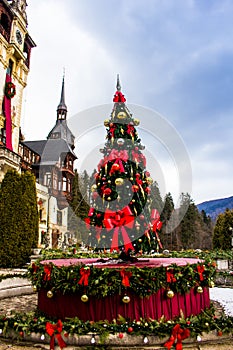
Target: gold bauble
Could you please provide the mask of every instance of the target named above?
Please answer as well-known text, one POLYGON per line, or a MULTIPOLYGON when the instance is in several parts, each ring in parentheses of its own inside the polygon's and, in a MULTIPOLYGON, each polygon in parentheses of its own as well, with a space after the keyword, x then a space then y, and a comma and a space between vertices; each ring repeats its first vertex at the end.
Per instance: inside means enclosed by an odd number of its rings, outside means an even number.
POLYGON ((109 119, 105 119, 104 122, 104 126, 107 127, 109 126, 109 119))
POLYGON ((198 294, 199 292, 199 294, 203 293, 203 288, 200 286, 198 286, 196 290, 198 294))
POLYGON ((53 296, 53 292, 52 291, 48 291, 47 293, 47 297, 50 298, 54 297, 53 296))
POLYGON ((37 288, 34 284, 33 286, 33 291, 36 292, 37 292, 37 288))
POLYGON ((95 184, 91 186, 91 190, 92 192, 96 191, 97 187, 97 185, 95 184))
POLYGON ((127 116, 126 112, 122 111, 121 111, 117 114, 117 118, 119 119, 123 119, 127 118, 127 116))
POLYGON ((134 119, 134 125, 137 126, 140 124, 140 120, 138 119, 134 119))
POLYGON ((122 178, 116 178, 115 183, 117 186, 122 186, 124 182, 124 179, 122 178))
POLYGON ((153 179, 150 177, 149 176, 146 180, 148 184, 153 184, 153 179))
POLYGON ((214 281, 211 280, 209 283, 209 287, 212 288, 214 288, 215 284, 214 281))
POLYGON ((142 241, 141 237, 139 240, 138 238, 138 242, 141 243, 142 241))
POLYGON ((110 197, 105 198, 108 200, 106 201, 111 201, 113 199, 110 197))
POLYGON ((133 181, 133 177, 130 177, 130 181, 133 181))
POLYGON ((130 297, 126 295, 122 298, 123 303, 128 304, 130 301, 130 297))
POLYGON ((85 303, 88 302, 89 299, 87 295, 85 294, 84 293, 81 297, 81 301, 85 303))
POLYGON ((170 297, 170 299, 174 297, 174 292, 172 290, 168 290, 166 294, 169 299, 170 297))

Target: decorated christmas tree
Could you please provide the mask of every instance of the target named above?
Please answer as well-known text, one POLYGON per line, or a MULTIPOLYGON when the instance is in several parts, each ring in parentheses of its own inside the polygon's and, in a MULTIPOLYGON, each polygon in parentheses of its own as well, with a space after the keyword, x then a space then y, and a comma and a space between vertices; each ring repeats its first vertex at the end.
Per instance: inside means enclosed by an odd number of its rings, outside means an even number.
POLYGON ((107 131, 105 146, 99 151, 104 155, 98 165, 98 169, 95 175, 95 183, 91 186, 92 194, 92 201, 88 216, 85 220, 89 230, 89 235, 88 244, 97 249, 110 249, 110 251, 123 251, 127 253, 133 251, 137 253, 158 251, 162 246, 159 236, 159 231, 162 225, 159 213, 156 208, 152 208, 152 201, 150 197, 150 186, 153 182, 149 172, 146 168, 146 159, 142 152, 145 147, 141 143, 138 133, 135 127, 139 125, 140 121, 133 118, 125 103, 127 101, 122 93, 118 75, 117 80, 117 90, 113 99, 114 105, 109 119, 103 121, 107 131))

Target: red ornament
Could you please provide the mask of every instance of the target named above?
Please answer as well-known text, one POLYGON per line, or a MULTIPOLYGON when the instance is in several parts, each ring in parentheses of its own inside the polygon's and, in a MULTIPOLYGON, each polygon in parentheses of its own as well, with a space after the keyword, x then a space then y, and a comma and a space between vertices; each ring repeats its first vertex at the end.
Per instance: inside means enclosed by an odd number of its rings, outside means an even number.
POLYGON ((133 185, 132 188, 133 192, 138 192, 139 188, 139 186, 135 185, 133 185))
MULTIPOLYGON (((98 192, 94 192, 93 191, 92 196, 94 200, 97 199, 98 195, 99 196, 98 192)), ((93 215, 93 214, 92 213, 92 215, 93 215)))
POLYGON ((217 335, 220 336, 224 335, 223 334, 223 332, 222 331, 218 331, 217 335))
POLYGON ((133 332, 133 328, 132 327, 128 327, 127 331, 129 332, 127 333, 132 333, 133 332))
POLYGON ((120 165, 116 163, 114 163, 111 168, 111 172, 112 170, 114 172, 119 170, 120 169, 120 165))
POLYGON ((144 215, 141 214, 139 217, 142 221, 143 220, 145 219, 144 215))
POLYGON ((103 192, 104 195, 109 196, 112 192, 113 191, 109 188, 106 188, 103 192))
POLYGON ((124 335, 122 334, 124 333, 119 333, 118 337, 121 339, 122 339, 124 335))

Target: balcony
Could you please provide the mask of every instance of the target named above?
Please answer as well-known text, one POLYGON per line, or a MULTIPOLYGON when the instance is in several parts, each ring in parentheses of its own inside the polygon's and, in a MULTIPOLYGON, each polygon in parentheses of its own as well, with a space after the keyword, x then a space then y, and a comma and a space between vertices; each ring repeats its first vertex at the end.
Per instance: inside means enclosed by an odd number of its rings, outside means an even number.
POLYGON ((4 174, 9 170, 15 169, 13 170, 19 171, 20 169, 20 164, 21 158, 19 155, 8 149, 3 146, 0 146, 0 170, 3 171, 4 174))

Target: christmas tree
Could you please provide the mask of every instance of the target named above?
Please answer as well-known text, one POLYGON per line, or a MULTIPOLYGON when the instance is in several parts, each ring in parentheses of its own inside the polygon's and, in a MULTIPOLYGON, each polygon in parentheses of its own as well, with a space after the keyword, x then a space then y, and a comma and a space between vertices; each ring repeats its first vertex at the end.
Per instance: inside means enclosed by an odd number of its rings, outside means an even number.
POLYGON ((127 101, 122 93, 118 75, 117 80, 117 90, 113 99, 114 104, 110 118, 103 121, 107 131, 105 146, 99 151, 104 155, 98 165, 98 169, 95 175, 95 182, 91 188, 92 192, 91 207, 89 211, 88 216, 85 220, 89 230, 89 237, 88 244, 97 249, 110 249, 111 252, 123 250, 127 253, 133 251, 136 253, 141 252, 149 252, 158 251, 162 246, 158 232, 162 226, 159 213, 156 208, 152 208, 152 201, 150 197, 150 186, 153 182, 149 172, 146 169, 146 159, 142 152, 145 147, 142 144, 135 127, 139 125, 140 121, 133 118, 125 103, 127 101))

